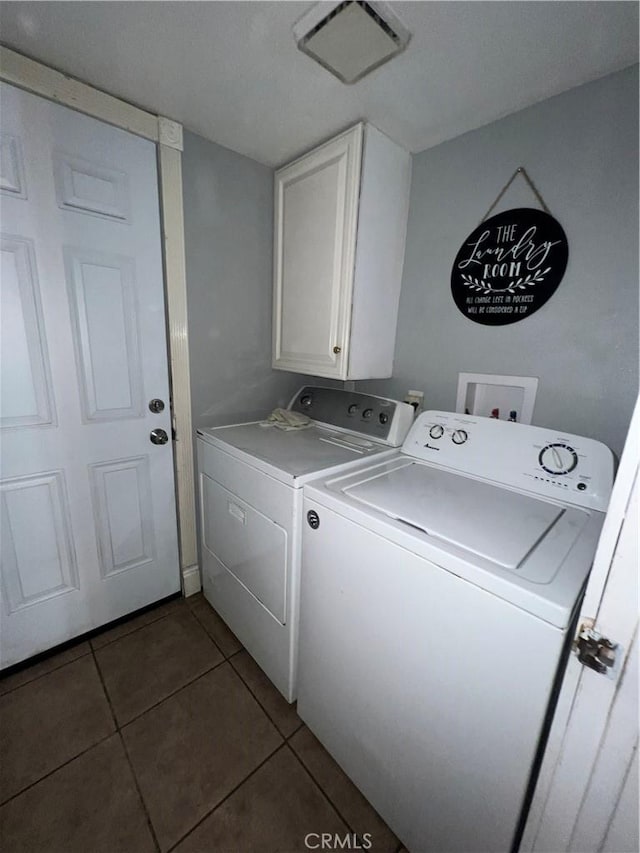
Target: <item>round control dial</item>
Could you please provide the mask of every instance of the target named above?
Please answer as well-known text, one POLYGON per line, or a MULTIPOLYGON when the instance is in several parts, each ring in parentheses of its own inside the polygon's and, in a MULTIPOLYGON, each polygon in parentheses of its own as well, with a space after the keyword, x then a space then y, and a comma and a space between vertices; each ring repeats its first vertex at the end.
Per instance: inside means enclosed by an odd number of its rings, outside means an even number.
POLYGON ((455 429, 452 434, 452 440, 454 444, 459 445, 463 444, 468 440, 468 435, 466 431, 462 429, 455 429))
POLYGON ((363 418, 368 419, 372 417, 373 413, 373 409, 372 408, 368 408, 363 411, 363 418))
POLYGON ((300 404, 305 408, 307 408, 311 407, 312 403, 312 397, 310 394, 306 394, 302 396, 300 400, 300 404))
POLYGON ((560 475, 567 474, 574 470, 578 463, 578 457, 576 451, 570 446, 560 443, 552 443, 543 448, 539 455, 539 463, 543 470, 548 473, 554 475, 560 475))
POLYGON ((431 427, 429 431, 430 437, 434 439, 438 439, 442 437, 444 433, 444 428, 441 424, 436 424, 431 427))
POLYGON ((358 410, 358 404, 354 403, 348 406, 348 413, 351 414, 355 414, 358 410))
POLYGON ((388 413, 382 412, 379 416, 379 422, 384 425, 388 423, 389 417, 388 413))

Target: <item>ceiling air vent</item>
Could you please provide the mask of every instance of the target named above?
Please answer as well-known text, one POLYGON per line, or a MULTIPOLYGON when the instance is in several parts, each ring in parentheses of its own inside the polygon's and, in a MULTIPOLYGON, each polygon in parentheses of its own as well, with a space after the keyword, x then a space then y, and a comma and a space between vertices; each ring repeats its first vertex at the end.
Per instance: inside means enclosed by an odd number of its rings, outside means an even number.
POLYGON ((294 34, 299 49, 306 53, 343 82, 349 84, 356 82, 373 70, 404 50, 410 38, 409 33, 386 3, 357 0, 346 0, 346 2, 332 3, 322 2, 313 7, 294 27, 294 34))

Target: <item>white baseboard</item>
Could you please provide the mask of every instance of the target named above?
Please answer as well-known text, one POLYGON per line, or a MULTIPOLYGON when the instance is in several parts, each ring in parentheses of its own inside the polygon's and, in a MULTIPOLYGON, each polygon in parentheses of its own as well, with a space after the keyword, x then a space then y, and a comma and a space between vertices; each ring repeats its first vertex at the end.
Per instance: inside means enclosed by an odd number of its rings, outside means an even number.
POLYGON ((182 587, 184 597, 188 597, 199 593, 201 589, 201 580, 199 567, 197 564, 184 568, 182 571, 182 587))

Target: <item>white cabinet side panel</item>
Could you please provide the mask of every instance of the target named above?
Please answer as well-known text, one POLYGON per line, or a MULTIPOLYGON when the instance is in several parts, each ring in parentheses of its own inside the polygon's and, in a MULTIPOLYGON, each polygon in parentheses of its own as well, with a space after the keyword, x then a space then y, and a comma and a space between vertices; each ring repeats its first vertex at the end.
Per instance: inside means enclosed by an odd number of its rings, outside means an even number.
POLYGON ((411 175, 411 155, 374 128, 367 125, 364 145, 359 218, 356 253, 348 379, 387 378, 392 375, 397 320, 405 247, 411 175))

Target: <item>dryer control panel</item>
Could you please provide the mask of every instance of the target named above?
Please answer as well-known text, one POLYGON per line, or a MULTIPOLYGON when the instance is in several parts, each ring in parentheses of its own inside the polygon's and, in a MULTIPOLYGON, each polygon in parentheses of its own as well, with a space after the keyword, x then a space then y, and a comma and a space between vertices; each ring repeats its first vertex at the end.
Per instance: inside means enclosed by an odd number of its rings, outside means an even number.
POLYGON ((398 447, 402 444, 413 421, 415 412, 412 406, 403 402, 356 392, 312 386, 305 386, 298 391, 289 404, 289 409, 303 414, 320 423, 357 433, 376 439, 392 447, 398 447))
POLYGON ((595 440, 545 428, 450 412, 428 411, 419 416, 404 442, 401 452, 449 469, 595 510, 605 511, 609 501, 613 480, 613 454, 605 445, 595 440))

